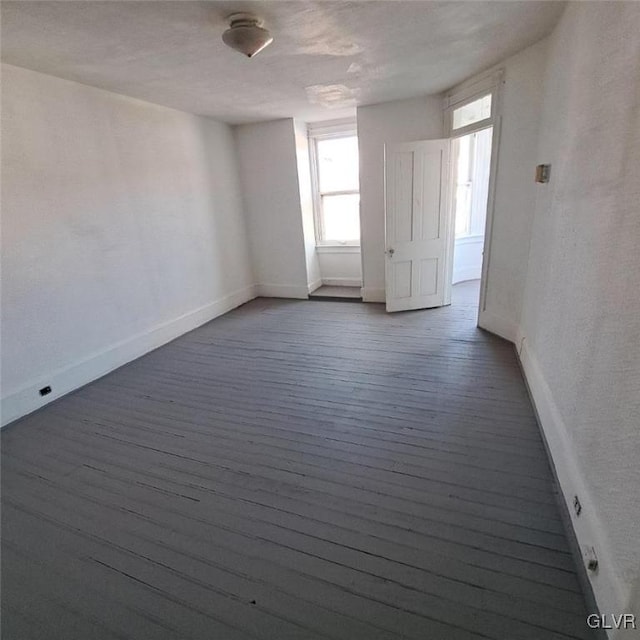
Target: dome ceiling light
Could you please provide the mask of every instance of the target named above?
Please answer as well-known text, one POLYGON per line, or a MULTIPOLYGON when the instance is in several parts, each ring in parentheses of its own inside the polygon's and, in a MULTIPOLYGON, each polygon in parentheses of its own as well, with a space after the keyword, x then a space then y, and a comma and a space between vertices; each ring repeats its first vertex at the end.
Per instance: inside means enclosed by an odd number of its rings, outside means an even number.
POLYGON ((268 46, 273 40, 273 38, 268 30, 262 27, 263 21, 251 13, 234 13, 227 17, 230 27, 223 33, 222 38, 223 42, 228 46, 251 58, 268 46))

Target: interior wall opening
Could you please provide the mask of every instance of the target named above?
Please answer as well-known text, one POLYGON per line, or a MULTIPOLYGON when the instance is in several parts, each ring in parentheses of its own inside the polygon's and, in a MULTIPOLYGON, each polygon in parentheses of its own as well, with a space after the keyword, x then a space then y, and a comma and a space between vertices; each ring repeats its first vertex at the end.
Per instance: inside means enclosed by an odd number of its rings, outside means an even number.
POLYGON ((454 228, 455 232, 452 277, 452 284, 469 283, 464 286, 469 292, 465 299, 473 296, 476 307, 479 300, 480 284, 485 238, 485 233, 490 177, 493 131, 493 125, 453 139, 452 146, 454 171, 452 192, 453 198, 454 228))
POLYGON ((504 83, 504 70, 498 69, 453 90, 445 97, 445 129, 451 141, 450 199, 453 231, 452 236, 453 255, 450 265, 451 283, 456 289, 467 288, 470 295, 453 297, 453 303, 462 298, 478 310, 478 325, 485 310, 491 254, 491 244, 493 221, 493 205, 501 123, 502 87, 504 83))
POLYGON ((313 295, 335 297, 360 298, 362 284, 359 177, 359 157, 357 133, 355 120, 309 124, 309 130, 315 220, 316 250, 320 267, 322 286, 313 295))

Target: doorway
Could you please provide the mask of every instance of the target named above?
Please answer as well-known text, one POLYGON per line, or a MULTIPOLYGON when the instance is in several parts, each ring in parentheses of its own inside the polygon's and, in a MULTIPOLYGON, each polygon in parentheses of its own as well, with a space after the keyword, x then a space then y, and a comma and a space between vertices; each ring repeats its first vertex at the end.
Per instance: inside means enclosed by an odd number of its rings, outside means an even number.
MULTIPOLYGON (((502 86, 504 82, 504 70, 498 69, 461 85, 447 94, 445 98, 445 130, 452 141, 452 153, 454 157, 450 181, 452 196, 452 217, 454 221, 453 244, 454 248, 455 272, 452 264, 451 278, 458 288, 474 286, 473 303, 477 312, 477 326, 483 326, 489 277, 494 199, 501 125, 502 86), (460 200, 460 215, 458 216, 456 200, 460 200), (460 180, 456 177, 460 163, 460 180), (482 266, 478 275, 478 260, 482 266), (469 202, 464 202, 465 192, 469 202)), ((461 297, 453 295, 453 304, 461 297)))
POLYGON ((465 296, 452 295, 452 303, 463 298, 468 304, 470 296, 475 298, 474 303, 477 308, 479 301, 480 285, 485 239, 485 232, 490 180, 493 132, 493 125, 452 139, 453 176, 452 181, 452 204, 454 220, 454 241, 452 279, 452 285, 461 285, 455 288, 465 292, 465 296))
POLYGON ((502 70, 446 96, 445 102, 445 130, 449 137, 439 140, 426 140, 385 146, 385 229, 386 251, 386 304, 388 312, 444 306, 452 303, 454 283, 475 282, 474 305, 478 312, 478 324, 482 325, 489 269, 493 202, 500 124, 499 105, 502 70))

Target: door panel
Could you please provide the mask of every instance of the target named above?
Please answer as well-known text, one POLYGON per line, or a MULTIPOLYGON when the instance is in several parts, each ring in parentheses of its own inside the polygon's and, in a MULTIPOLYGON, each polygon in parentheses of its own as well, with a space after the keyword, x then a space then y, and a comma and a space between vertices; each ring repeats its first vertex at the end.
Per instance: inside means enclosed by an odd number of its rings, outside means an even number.
POLYGON ((387 311, 397 311, 441 306, 450 302, 450 285, 446 276, 450 268, 452 245, 451 215, 448 198, 449 158, 449 140, 430 140, 403 144, 389 145, 385 148, 385 207, 386 265, 386 295, 387 311))
POLYGON ((410 298, 412 289, 412 263, 409 261, 401 261, 395 260, 392 265, 392 274, 395 294, 398 299, 410 298))
POLYGON ((424 259, 419 262, 420 283, 419 288, 419 294, 422 296, 431 296, 437 294, 438 277, 438 260, 434 259, 424 259))
POLYGON ((394 175, 397 177, 392 186, 394 190, 395 206, 395 215, 393 229, 393 240, 396 244, 410 241, 412 237, 413 217, 413 191, 412 187, 413 163, 413 154, 400 152, 393 156, 394 164, 394 175))

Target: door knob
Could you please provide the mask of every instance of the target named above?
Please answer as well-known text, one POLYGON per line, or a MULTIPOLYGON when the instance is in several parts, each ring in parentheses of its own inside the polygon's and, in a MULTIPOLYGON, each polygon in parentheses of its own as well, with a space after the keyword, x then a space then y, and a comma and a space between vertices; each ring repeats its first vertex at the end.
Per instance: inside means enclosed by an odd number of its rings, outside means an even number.
POLYGON ((389 257, 393 257, 393 255, 395 251, 393 248, 389 248, 387 252, 389 256, 389 257))

